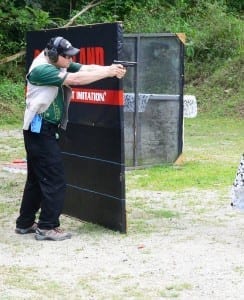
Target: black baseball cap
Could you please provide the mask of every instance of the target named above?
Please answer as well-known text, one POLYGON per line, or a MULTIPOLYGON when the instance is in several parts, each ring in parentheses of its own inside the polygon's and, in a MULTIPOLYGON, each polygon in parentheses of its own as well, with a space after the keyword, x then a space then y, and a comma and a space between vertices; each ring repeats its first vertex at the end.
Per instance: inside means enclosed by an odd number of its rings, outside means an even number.
POLYGON ((78 54, 80 50, 77 48, 73 47, 69 41, 63 38, 60 42, 59 44, 60 50, 59 50, 61 55, 62 54, 69 56, 73 56, 78 54))

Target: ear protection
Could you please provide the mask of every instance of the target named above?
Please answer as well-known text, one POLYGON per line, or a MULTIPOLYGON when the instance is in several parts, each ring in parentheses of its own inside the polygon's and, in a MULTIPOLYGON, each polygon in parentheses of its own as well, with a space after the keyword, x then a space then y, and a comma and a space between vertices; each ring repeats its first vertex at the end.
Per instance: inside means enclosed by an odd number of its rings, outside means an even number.
POLYGON ((62 39, 63 41, 63 37, 57 37, 53 39, 48 43, 45 53, 47 55, 51 62, 56 63, 58 61, 58 57, 60 53, 59 46, 62 39))

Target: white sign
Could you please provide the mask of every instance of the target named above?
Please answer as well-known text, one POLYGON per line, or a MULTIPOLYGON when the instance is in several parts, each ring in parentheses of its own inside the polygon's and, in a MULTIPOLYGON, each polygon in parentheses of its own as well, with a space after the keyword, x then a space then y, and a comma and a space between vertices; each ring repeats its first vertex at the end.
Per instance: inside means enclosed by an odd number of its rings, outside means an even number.
POLYGON ((196 97, 193 95, 184 95, 183 99, 184 109, 184 117, 187 118, 193 118, 197 116, 197 104, 196 97))

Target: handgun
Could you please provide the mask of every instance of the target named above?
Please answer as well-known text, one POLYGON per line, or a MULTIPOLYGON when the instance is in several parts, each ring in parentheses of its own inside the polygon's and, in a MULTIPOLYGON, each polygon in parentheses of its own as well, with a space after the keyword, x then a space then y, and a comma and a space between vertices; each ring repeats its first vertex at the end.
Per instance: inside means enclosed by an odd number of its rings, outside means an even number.
POLYGON ((113 63, 116 64, 120 64, 124 66, 122 67, 133 67, 138 63, 136 62, 128 61, 124 61, 114 60, 113 63))

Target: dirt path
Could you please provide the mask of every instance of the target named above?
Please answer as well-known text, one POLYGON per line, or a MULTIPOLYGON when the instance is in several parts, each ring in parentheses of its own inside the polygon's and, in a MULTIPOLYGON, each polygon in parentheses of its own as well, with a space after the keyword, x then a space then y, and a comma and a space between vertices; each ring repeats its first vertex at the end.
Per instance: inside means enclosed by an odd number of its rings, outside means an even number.
POLYGON ((14 233, 14 222, 18 212, 20 199, 26 175, 7 172, 2 169, 3 163, 1 159, 0 174, 1 190, 0 207, 0 299, 139 299, 164 299, 197 300, 204 299, 235 300, 244 299, 244 214, 232 210, 229 205, 229 186, 224 190, 201 190, 193 189, 182 192, 160 192, 132 190, 127 193, 128 233, 124 235, 62 216, 63 227, 73 233, 73 239, 61 242, 34 241, 34 235, 19 236, 14 233), (176 213, 167 219, 159 214, 162 209, 176 213))

